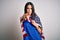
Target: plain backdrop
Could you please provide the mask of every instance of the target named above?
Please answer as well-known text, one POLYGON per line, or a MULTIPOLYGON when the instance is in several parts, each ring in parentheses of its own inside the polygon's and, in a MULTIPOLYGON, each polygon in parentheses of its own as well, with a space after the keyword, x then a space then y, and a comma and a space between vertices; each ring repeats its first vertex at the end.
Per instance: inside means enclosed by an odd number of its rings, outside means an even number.
POLYGON ((20 23, 20 18, 24 13, 24 7, 27 2, 32 2, 34 5, 36 14, 40 17, 43 27, 43 32, 45 36, 46 40, 60 40, 60 30, 59 32, 60 28, 60 0, 0 0, 0 40, 9 40, 7 39, 12 40, 23 40, 22 35, 20 23))

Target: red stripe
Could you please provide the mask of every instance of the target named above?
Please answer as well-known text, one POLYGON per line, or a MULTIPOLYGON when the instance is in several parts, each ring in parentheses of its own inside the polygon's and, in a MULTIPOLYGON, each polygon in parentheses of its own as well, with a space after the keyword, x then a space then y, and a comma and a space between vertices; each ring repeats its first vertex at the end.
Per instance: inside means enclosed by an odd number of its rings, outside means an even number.
POLYGON ((26 37, 27 35, 28 34, 23 34, 23 37, 26 37))
POLYGON ((31 17, 30 19, 29 17, 30 23, 32 21, 31 17))
POLYGON ((24 29, 21 31, 24 32, 24 29))
POLYGON ((24 27, 22 23, 21 28, 24 27))

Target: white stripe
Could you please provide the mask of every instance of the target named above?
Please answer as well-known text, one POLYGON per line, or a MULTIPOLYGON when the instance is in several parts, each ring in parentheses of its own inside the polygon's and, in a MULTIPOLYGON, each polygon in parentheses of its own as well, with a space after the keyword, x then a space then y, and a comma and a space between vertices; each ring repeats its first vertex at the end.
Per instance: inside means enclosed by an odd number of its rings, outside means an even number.
POLYGON ((26 34, 26 31, 24 31, 23 34, 26 34))
POLYGON ((43 27, 41 25, 37 23, 38 26, 43 27))

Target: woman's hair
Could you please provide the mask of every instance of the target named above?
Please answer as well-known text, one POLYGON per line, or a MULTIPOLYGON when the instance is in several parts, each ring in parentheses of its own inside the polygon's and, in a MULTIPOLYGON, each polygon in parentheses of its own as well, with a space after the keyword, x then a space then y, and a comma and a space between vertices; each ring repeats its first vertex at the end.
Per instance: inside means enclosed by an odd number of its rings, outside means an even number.
POLYGON ((27 2, 24 9, 24 13, 27 13, 27 6, 30 5, 32 6, 32 11, 31 18, 34 19, 36 15, 33 3, 31 2, 27 2))

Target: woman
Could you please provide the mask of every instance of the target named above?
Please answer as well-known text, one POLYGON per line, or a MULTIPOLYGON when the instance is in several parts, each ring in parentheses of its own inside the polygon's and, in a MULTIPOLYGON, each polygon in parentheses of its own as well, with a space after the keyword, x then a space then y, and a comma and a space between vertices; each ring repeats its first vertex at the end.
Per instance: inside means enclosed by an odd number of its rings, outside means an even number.
POLYGON ((24 40, 42 40, 42 36, 44 38, 42 35, 42 25, 40 21, 40 19, 35 12, 34 6, 31 2, 27 2, 25 6, 24 13, 24 14, 21 18, 20 22, 22 22, 22 28, 23 28, 22 32, 24 32, 23 36, 24 40))

